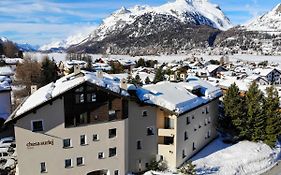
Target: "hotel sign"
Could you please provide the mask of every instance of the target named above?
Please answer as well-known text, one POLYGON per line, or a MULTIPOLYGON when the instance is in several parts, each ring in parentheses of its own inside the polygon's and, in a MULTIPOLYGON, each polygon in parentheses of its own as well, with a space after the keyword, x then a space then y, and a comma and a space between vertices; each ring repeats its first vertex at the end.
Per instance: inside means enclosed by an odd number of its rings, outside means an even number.
POLYGON ((29 147, 29 149, 34 147, 37 146, 53 145, 54 145, 54 140, 53 139, 51 140, 36 142, 28 142, 26 145, 28 149, 29 147))

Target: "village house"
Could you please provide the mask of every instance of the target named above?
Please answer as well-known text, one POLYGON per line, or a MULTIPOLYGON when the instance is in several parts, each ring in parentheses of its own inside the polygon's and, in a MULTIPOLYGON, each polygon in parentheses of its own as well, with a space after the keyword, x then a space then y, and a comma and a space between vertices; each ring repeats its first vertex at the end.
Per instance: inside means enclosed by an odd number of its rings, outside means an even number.
POLYGON ((281 76, 281 72, 278 70, 274 68, 267 68, 265 69, 259 68, 255 69, 254 70, 254 74, 259 75, 265 79, 272 85, 279 85, 281 82, 280 80, 281 76))

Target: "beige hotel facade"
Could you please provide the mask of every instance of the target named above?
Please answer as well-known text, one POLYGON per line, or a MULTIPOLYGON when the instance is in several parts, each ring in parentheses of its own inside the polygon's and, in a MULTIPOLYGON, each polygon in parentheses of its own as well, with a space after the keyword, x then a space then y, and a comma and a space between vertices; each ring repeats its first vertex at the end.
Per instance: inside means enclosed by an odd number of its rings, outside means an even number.
MULTIPOLYGON (((193 89, 187 88, 186 95, 192 96, 190 101, 197 104, 180 112, 179 112, 157 102, 166 98, 156 95, 149 99, 144 99, 148 93, 153 95, 152 89, 155 85, 157 90, 158 83, 147 87, 141 87, 127 88, 125 84, 106 79, 95 74, 84 71, 79 73, 66 76, 57 81, 39 89, 30 96, 7 120, 6 124, 14 124, 18 158, 19 175, 35 175, 39 174, 62 175, 123 175, 133 172, 142 172, 146 170, 150 161, 155 158, 164 160, 170 169, 176 169, 207 144, 216 137, 216 122, 218 115, 218 104, 221 93, 217 93, 216 96, 205 98, 194 95, 196 88, 192 84, 193 89), (151 99, 160 98, 152 104, 151 99), (205 101, 199 104, 201 98, 205 101), (146 92, 141 95, 137 92, 146 92)), ((172 86, 182 86, 191 83, 185 82, 182 84, 172 83, 172 86)), ((204 88, 219 92, 217 88, 209 86, 204 88)), ((175 104, 179 102, 172 99, 171 102, 175 104)), ((183 91, 174 91, 175 95, 183 91)), ((201 89, 207 83, 202 83, 201 89)), ((184 104, 189 105, 187 100, 184 104)), ((197 82, 201 85, 201 80, 197 82)))

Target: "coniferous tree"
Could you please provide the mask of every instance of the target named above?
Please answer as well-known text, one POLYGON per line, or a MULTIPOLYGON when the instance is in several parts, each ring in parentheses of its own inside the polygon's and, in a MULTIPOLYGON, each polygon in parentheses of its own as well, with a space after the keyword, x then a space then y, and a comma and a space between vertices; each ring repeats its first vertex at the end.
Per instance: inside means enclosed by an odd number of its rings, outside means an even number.
POLYGON ((164 73, 162 67, 161 67, 157 69, 156 72, 153 82, 153 83, 157 83, 161 81, 165 80, 164 73))
POLYGON ((229 87, 229 88, 224 98, 223 99, 225 116, 223 120, 224 124, 222 124, 228 128, 233 128, 235 132, 239 135, 239 133, 243 130, 243 126, 242 125, 245 114, 243 110, 243 98, 238 94, 240 94, 239 89, 235 83, 229 87))
POLYGON ((149 78, 150 77, 146 77, 145 82, 145 84, 150 84, 151 82, 149 78))
POLYGON ((267 96, 265 98, 263 106, 264 112, 266 116, 266 127, 265 131, 266 131, 265 143, 269 145, 270 146, 274 146, 276 142, 277 136, 281 134, 281 124, 279 108, 279 98, 277 90, 273 87, 272 86, 266 89, 267 96))
POLYGON ((41 69, 41 86, 43 86, 58 79, 58 75, 56 63, 55 64, 54 60, 50 60, 49 57, 45 57, 42 62, 41 69))
POLYGON ((249 139, 253 141, 257 141, 264 140, 265 136, 265 127, 266 119, 262 109, 263 98, 264 98, 263 94, 258 88, 258 86, 254 81, 250 86, 247 93, 246 94, 246 101, 247 115, 246 119, 245 132, 241 133, 245 136, 245 138, 249 139))

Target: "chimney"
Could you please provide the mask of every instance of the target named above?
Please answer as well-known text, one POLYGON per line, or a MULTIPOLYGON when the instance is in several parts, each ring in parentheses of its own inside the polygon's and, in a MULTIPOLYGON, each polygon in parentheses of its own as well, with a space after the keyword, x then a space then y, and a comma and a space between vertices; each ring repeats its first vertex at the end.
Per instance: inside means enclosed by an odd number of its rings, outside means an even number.
POLYGON ((97 78, 103 78, 103 71, 102 70, 98 70, 97 73, 97 78))
POLYGON ((81 72, 80 65, 76 64, 74 66, 74 74, 79 74, 81 72))
POLYGON ((31 88, 31 94, 32 94, 37 91, 37 85, 32 85, 31 88))
POLYGON ((127 90, 127 82, 125 78, 122 78, 120 82, 120 88, 126 90, 127 90))

